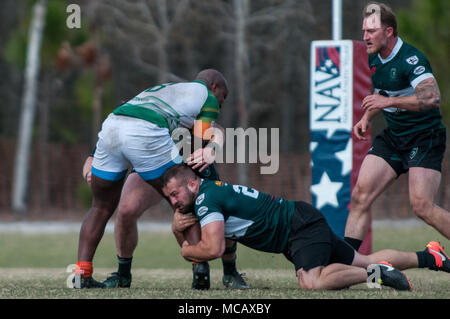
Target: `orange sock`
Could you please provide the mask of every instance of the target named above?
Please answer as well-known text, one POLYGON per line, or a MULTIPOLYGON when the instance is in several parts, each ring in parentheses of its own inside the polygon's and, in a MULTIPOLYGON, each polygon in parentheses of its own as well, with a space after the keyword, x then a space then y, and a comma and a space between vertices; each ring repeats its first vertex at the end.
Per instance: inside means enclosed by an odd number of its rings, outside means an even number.
POLYGON ((76 264, 75 274, 79 274, 83 277, 89 277, 92 275, 93 271, 93 266, 92 262, 86 261, 78 261, 76 264))

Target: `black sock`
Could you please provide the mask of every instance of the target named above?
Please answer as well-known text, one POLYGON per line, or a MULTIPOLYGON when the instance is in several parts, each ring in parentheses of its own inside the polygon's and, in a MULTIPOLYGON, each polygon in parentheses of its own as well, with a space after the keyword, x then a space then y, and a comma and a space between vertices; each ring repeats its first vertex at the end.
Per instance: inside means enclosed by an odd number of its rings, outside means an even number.
POLYGON ((416 253, 418 257, 418 268, 424 268, 429 267, 434 265, 434 257, 430 254, 429 254, 427 250, 422 251, 416 252, 416 253))
POLYGON ((236 266, 236 257, 231 260, 226 260, 222 258, 222 262, 223 266, 224 275, 230 275, 237 271, 236 266))
POLYGON ((348 237, 344 237, 344 240, 349 244, 350 244, 357 252, 360 247, 363 241, 355 238, 348 237))
POLYGON ((132 257, 128 258, 124 258, 117 256, 118 262, 118 271, 119 275, 127 277, 129 277, 131 274, 132 257))

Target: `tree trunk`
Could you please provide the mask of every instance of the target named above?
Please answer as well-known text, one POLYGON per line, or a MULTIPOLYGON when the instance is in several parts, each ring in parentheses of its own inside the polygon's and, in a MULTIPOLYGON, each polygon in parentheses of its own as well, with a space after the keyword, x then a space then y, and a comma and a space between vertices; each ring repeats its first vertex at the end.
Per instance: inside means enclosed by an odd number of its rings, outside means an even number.
MULTIPOLYGON (((248 126, 248 114, 246 105, 247 101, 246 92, 248 92, 247 83, 247 63, 248 55, 245 34, 246 36, 246 20, 248 16, 249 4, 249 0, 234 0, 233 4, 236 19, 235 34, 235 68, 237 99, 236 107, 239 119, 237 124, 245 130, 248 126)), ((237 163, 238 183, 242 185, 248 185, 248 163, 237 163)))
POLYGON ((39 103, 39 162, 40 172, 39 176, 40 184, 40 209, 45 210, 49 203, 49 160, 48 162, 49 154, 48 142, 49 130, 49 109, 51 94, 52 72, 44 77, 43 86, 42 99, 39 103))
POLYGON ((32 19, 29 31, 29 36, 25 74, 22 107, 22 111, 19 125, 18 140, 16 152, 14 175, 13 183, 12 206, 13 210, 19 213, 23 213, 26 208, 25 197, 28 181, 28 166, 36 104, 36 96, 38 76, 40 64, 40 51, 45 20, 47 0, 39 0, 33 7, 32 19))

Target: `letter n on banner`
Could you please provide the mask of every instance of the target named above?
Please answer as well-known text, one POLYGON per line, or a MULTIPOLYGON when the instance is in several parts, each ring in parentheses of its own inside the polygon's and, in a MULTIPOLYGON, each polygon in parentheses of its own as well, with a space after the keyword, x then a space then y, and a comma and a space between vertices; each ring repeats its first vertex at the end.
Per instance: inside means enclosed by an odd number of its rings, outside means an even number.
MULTIPOLYGON (((367 141, 357 141, 352 135, 353 126, 359 121, 364 114, 361 105, 363 98, 371 93, 371 83, 368 65, 368 58, 363 42, 345 40, 343 41, 313 41, 311 45, 310 114, 310 126, 311 136, 310 145, 312 172, 312 179, 311 190, 313 205, 323 213, 334 232, 342 238, 344 235, 346 223, 350 208, 351 191, 356 183, 359 170, 363 159, 371 145, 370 131, 366 133, 367 141)), ((371 226, 369 232, 360 249, 361 253, 371 253, 371 226)))

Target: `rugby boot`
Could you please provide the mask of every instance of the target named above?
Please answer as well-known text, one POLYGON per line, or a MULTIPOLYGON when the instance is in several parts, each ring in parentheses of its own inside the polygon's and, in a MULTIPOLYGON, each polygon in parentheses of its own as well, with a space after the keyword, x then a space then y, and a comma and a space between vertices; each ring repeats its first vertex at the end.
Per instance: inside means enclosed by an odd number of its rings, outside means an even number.
POLYGON ((102 283, 95 280, 92 276, 86 277, 81 276, 79 277, 80 279, 79 285, 77 284, 77 280, 76 275, 71 282, 74 284, 74 288, 81 289, 103 288, 107 287, 102 283))
POLYGON ((225 287, 231 289, 247 289, 249 288, 243 277, 244 277, 244 274, 239 273, 235 270, 232 274, 228 274, 223 276, 222 281, 225 287))
POLYGON ((119 274, 119 272, 115 272, 110 274, 110 276, 106 278, 103 282, 106 288, 130 288, 132 280, 132 278, 131 274, 128 276, 124 276, 119 274))
POLYGON ((193 268, 193 274, 192 289, 203 290, 208 290, 210 287, 210 271, 209 264, 206 262, 202 262, 198 263, 193 263, 192 270, 193 268))
POLYGON ((409 290, 407 291, 413 290, 408 278, 400 271, 396 269, 389 263, 385 261, 379 263, 374 265, 370 265, 367 267, 373 269, 374 266, 378 266, 380 273, 380 277, 377 279, 379 284, 391 287, 397 290, 409 290))
POLYGON ((426 246, 425 252, 427 252, 429 260, 432 265, 428 267, 429 269, 437 271, 443 271, 449 273, 450 273, 450 264, 449 257, 445 254, 444 249, 440 244, 439 242, 435 241, 430 241, 426 246))

